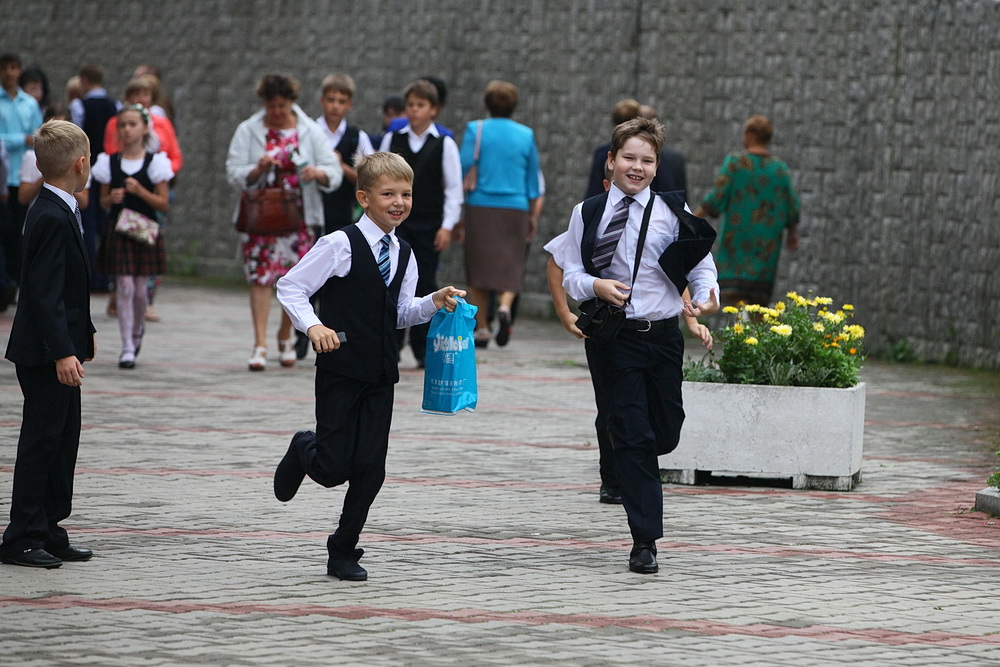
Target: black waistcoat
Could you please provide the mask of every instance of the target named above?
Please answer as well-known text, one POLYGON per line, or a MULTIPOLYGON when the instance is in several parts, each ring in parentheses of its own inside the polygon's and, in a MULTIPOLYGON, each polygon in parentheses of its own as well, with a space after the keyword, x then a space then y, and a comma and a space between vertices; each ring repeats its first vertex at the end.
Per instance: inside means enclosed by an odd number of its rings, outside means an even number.
POLYGON ((413 205, 410 218, 417 220, 442 220, 444 211, 444 190, 442 166, 444 138, 428 134, 425 144, 417 154, 410 150, 408 133, 393 133, 389 151, 400 154, 414 170, 413 205))
POLYGON ((103 145, 106 126, 109 120, 117 114, 117 108, 115 102, 106 97, 93 97, 82 100, 84 115, 82 128, 90 141, 91 151, 91 165, 95 163, 99 153, 103 151, 103 145))
MULTIPOLYGON (((133 175, 124 174, 121 167, 121 153, 116 153, 109 156, 109 160, 111 176, 110 189, 123 188, 127 177, 135 178, 142 186, 151 192, 155 192, 155 186, 147 172, 154 155, 147 151, 141 169, 133 175)), ((156 210, 137 195, 126 192, 122 204, 112 205, 110 220, 117 220, 118 214, 123 208, 129 208, 154 220, 158 219, 156 210)))
POLYGON ((344 332, 347 338, 338 350, 317 355, 316 366, 365 382, 374 382, 385 376, 392 383, 398 382, 397 305, 402 282, 411 254, 410 245, 401 239, 398 265, 393 279, 387 288, 382 278, 376 260, 364 235, 355 224, 343 229, 349 239, 351 250, 351 269, 345 277, 331 277, 322 288, 320 298, 320 319, 324 325, 338 332, 344 332))

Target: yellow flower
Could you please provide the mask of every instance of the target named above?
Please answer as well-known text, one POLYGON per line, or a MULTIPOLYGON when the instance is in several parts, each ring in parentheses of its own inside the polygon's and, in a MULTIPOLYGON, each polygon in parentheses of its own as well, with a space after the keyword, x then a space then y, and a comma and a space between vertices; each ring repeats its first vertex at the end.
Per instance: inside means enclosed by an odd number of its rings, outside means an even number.
POLYGON ((786 293, 786 297, 793 300, 797 300, 800 298, 796 291, 790 291, 786 293))
POLYGON ((754 345, 758 344, 758 339, 754 337, 747 337, 744 342, 749 345, 754 345))
POLYGON ((844 327, 843 332, 849 339, 856 340, 864 338, 865 332, 864 328, 860 325, 852 324, 844 327))
POLYGON ((766 323, 779 322, 778 318, 777 318, 773 316, 768 313, 764 313, 763 317, 763 321, 766 323))
POLYGON ((797 296, 793 299, 799 307, 804 307, 810 305, 809 301, 803 297, 796 295, 797 296))
POLYGON ((745 310, 748 312, 758 312, 762 310, 762 307, 758 304, 750 304, 745 306, 745 310))
POLYGON ((723 313, 730 314, 735 314, 739 312, 739 311, 736 307, 732 306, 725 306, 723 309, 723 313))
POLYGON ((824 332, 825 328, 823 324, 819 322, 815 322, 813 325, 813 329, 818 332, 824 332))
POLYGON ((781 336, 786 337, 790 336, 793 330, 791 326, 786 324, 787 325, 777 325, 770 328, 771 331, 781 336))
POLYGON ((783 313, 786 309, 786 305, 784 301, 781 301, 777 303, 775 308, 779 313, 783 313))
POLYGON ((732 329, 735 334, 742 334, 744 330, 744 325, 738 322, 733 325, 732 329))
POLYGON ((773 318, 778 318, 781 312, 776 309, 772 308, 763 308, 762 311, 767 315, 773 318))
POLYGON ((851 304, 845 304, 842 306, 842 310, 847 311, 853 311, 855 307, 851 304))
POLYGON ((814 301, 819 305, 829 305, 833 303, 833 299, 826 297, 816 297, 814 301))

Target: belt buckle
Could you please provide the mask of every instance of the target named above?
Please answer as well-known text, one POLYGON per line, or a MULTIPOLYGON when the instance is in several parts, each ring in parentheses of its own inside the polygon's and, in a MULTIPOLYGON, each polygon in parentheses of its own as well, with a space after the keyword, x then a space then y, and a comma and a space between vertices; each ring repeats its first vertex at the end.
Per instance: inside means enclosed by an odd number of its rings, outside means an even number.
POLYGON ((637 329, 636 332, 642 333, 651 331, 652 325, 652 321, 643 318, 636 321, 639 322, 646 322, 646 328, 642 329, 637 329))

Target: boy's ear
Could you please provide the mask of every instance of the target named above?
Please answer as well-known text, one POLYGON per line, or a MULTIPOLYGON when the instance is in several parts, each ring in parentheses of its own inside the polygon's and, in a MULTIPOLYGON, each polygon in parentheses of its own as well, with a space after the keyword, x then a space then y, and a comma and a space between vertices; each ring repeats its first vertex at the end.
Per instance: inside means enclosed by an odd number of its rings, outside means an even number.
POLYGON ((356 199, 363 209, 367 209, 369 206, 369 201, 367 192, 359 188, 356 192, 356 199))

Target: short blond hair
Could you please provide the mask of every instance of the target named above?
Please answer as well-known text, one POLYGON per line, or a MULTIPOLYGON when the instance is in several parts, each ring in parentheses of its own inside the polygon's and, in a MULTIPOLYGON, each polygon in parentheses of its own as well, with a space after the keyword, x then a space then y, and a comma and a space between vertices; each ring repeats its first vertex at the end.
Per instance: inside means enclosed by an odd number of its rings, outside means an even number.
POLYGON ((67 173, 75 160, 82 156, 89 157, 90 145, 88 137, 81 128, 69 121, 51 120, 44 123, 34 134, 34 148, 38 169, 46 179, 61 177, 67 173))
POLYGON ((358 156, 354 166, 357 176, 357 188, 371 194, 379 180, 383 177, 412 183, 414 178, 413 170, 407 162, 398 154, 387 152, 378 152, 367 155, 358 156))
POLYGON ((343 94, 352 99, 355 93, 355 81, 348 75, 339 73, 329 75, 322 80, 321 87, 321 94, 325 95, 330 92, 338 92, 343 94))

